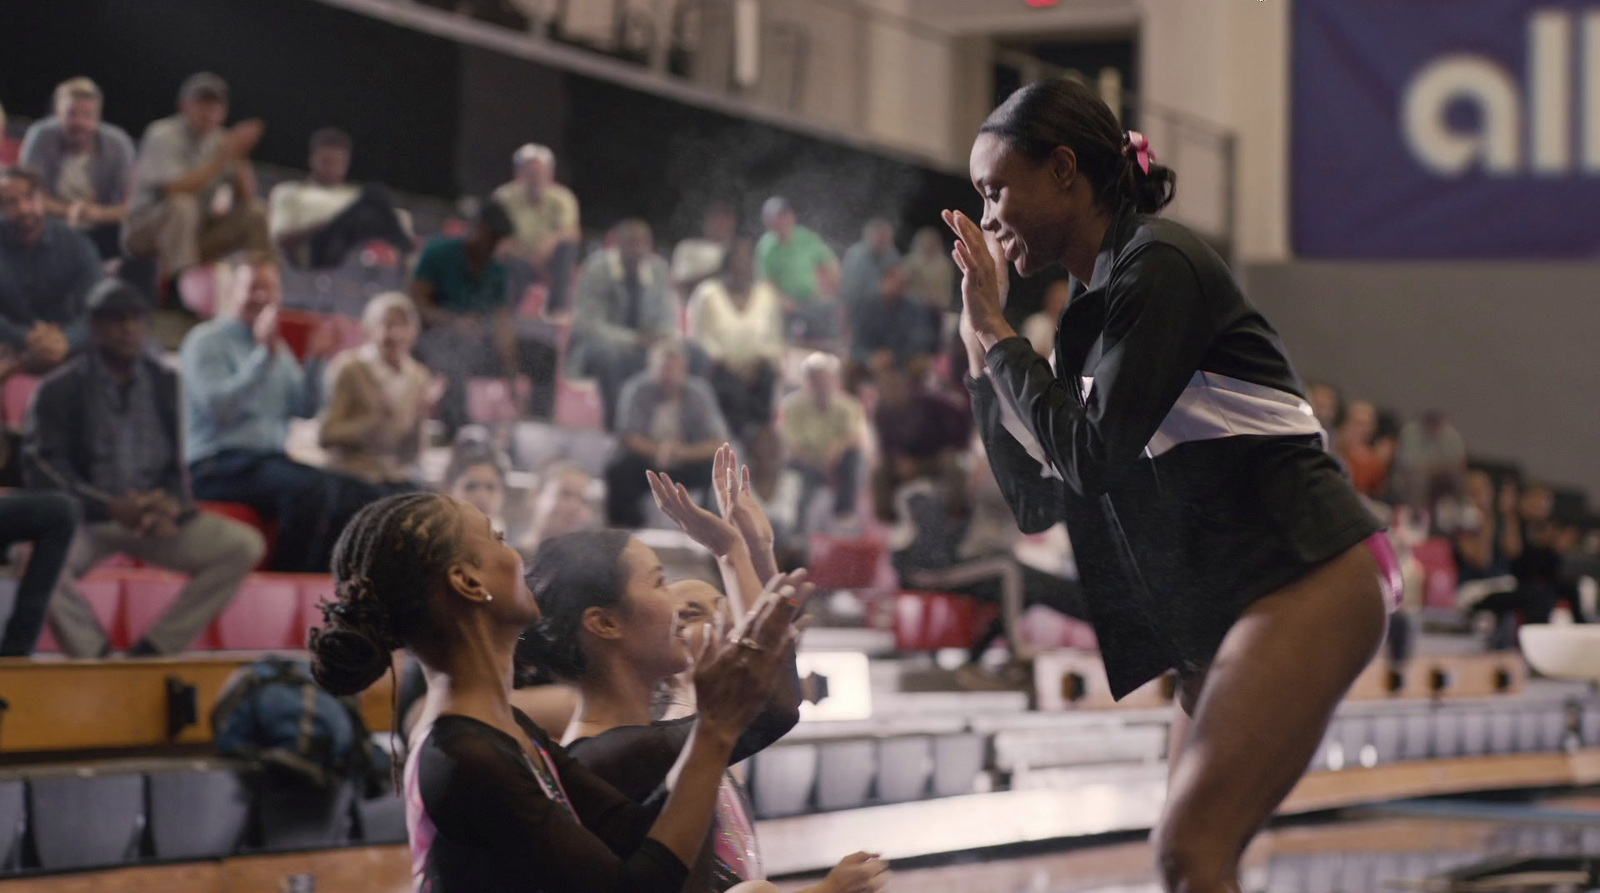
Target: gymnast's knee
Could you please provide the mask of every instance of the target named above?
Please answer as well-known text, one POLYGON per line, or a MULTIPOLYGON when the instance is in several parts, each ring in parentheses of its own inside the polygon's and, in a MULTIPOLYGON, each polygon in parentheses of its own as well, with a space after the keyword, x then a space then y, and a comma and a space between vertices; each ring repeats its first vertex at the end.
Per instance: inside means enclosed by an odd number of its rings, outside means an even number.
POLYGON ((1176 822, 1168 818, 1151 834, 1157 863, 1166 893, 1238 893, 1237 872, 1238 853, 1235 847, 1191 823, 1176 822))

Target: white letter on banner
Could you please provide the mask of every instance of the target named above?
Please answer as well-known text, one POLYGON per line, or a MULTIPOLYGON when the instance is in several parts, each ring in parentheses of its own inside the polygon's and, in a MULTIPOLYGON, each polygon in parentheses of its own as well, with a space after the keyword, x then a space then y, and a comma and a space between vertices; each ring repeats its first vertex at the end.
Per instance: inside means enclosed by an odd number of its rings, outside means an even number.
POLYGON ((1409 85, 1403 100, 1402 125, 1409 147, 1422 164, 1441 175, 1459 175, 1480 156, 1485 170, 1492 174, 1516 174, 1520 163, 1521 121, 1517 84, 1510 74, 1494 61, 1476 55, 1458 54, 1442 57, 1425 68, 1409 85), (1453 131, 1444 117, 1448 107, 1459 98, 1475 102, 1482 118, 1482 133, 1464 134, 1453 131))
POLYGON ((1571 170, 1571 48, 1572 38, 1570 16, 1563 10, 1544 10, 1533 15, 1529 29, 1529 52, 1527 85, 1531 124, 1531 163, 1534 171, 1543 174, 1561 174, 1571 170))
POLYGON ((1583 74, 1583 108, 1582 113, 1584 149, 1584 169, 1586 173, 1600 173, 1600 12, 1591 11, 1584 16, 1582 44, 1583 74))

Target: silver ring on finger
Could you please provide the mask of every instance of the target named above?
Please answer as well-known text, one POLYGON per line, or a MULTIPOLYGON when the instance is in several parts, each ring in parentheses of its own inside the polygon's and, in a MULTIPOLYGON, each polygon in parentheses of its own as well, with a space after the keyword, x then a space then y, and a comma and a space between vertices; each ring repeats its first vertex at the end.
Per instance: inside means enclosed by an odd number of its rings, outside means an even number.
POLYGON ((758 653, 763 652, 767 649, 762 643, 751 637, 746 636, 739 639, 736 644, 740 648, 758 653))

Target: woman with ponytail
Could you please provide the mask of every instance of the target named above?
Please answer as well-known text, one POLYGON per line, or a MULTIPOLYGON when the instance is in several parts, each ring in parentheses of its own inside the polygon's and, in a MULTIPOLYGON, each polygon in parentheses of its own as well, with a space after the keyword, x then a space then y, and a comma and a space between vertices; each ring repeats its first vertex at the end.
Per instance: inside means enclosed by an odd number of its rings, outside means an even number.
POLYGON ((509 701, 516 645, 524 630, 541 621, 539 607, 523 578, 522 559, 480 510, 438 494, 411 494, 374 502, 353 518, 334 551, 337 600, 323 606, 326 623, 312 635, 313 672, 319 684, 338 696, 362 691, 391 669, 394 650, 409 649, 427 675, 427 694, 403 774, 415 890, 439 893, 679 893, 705 844, 723 775, 745 729, 768 701, 792 646, 796 591, 781 577, 730 635, 720 626, 698 637, 694 683, 699 712, 666 783, 642 804, 636 804, 578 764, 509 701))
MULTIPOLYGON (((676 695, 677 676, 691 666, 684 633, 713 619, 736 625, 764 579, 778 578, 771 526, 755 503, 733 450, 725 444, 714 457, 713 478, 722 516, 698 507, 685 489, 665 475, 648 475, 658 506, 686 532, 716 557, 727 592, 723 597, 705 583, 665 585, 659 561, 648 547, 618 531, 573 534, 549 540, 535 557, 529 579, 544 618, 525 638, 519 654, 555 677, 578 685, 581 704, 562 742, 572 757, 637 802, 661 785, 696 718, 659 720, 662 699, 676 695)), ((686 893, 775 893, 776 888, 765 881, 748 801, 732 772, 725 774, 710 837, 684 888, 686 893)), ((791 653, 787 655, 786 675, 735 749, 732 762, 743 760, 777 741, 797 723, 801 688, 791 653)), ((806 893, 874 893, 888 882, 887 866, 875 856, 859 852, 840 863, 825 881, 806 893)), ((799 571, 787 577, 805 596, 810 590, 799 571)))
POLYGON ((1299 779, 1322 738, 1334 709, 1383 639, 1389 580, 1380 528, 1330 455, 1275 331, 1244 297, 1223 260, 1191 231, 1155 215, 1172 200, 1176 180, 1140 133, 1124 132, 1109 108, 1083 83, 1056 80, 1021 88, 989 116, 970 151, 970 175, 984 202, 979 222, 951 210, 944 217, 959 238, 953 254, 963 276, 961 325, 974 408, 992 467, 1022 530, 1034 534, 1065 520, 1113 692, 1118 697, 1171 670, 1179 677, 1165 812, 1153 835, 1165 887, 1186 893, 1239 890, 1238 861, 1247 844, 1299 779), (1005 320, 1008 264, 1024 277, 1061 265, 1071 275, 1071 297, 1057 327, 1055 371, 1005 320))

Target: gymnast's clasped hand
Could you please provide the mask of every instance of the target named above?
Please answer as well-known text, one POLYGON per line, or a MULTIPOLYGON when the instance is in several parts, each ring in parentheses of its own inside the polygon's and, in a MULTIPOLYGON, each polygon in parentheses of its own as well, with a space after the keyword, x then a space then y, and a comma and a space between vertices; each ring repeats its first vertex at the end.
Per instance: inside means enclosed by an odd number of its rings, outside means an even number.
POLYGON ((975 378, 986 374, 985 355, 994 343, 1017 334, 1003 314, 1009 288, 1010 272, 1004 250, 994 234, 984 231, 961 211, 947 210, 942 213, 943 220, 958 237, 951 254, 962 274, 962 310, 960 318, 960 333, 967 350, 970 374, 975 378))

